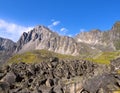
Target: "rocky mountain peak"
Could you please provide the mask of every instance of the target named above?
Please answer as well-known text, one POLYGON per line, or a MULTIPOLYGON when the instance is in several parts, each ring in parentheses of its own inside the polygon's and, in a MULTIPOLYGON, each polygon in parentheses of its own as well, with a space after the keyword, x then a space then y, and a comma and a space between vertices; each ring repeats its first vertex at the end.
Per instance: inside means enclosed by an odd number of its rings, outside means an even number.
MULTIPOLYGON (((17 43, 17 47, 16 52, 17 52, 22 49, 22 47, 28 43, 32 43, 35 42, 33 43, 41 41, 42 38, 46 38, 42 36, 44 35, 45 36, 49 36, 47 35, 51 33, 51 32, 47 27, 40 25, 38 26, 37 26, 27 33, 25 31, 20 38, 17 43)), ((27 46, 29 47, 33 48, 31 46, 27 46)), ((28 49, 29 49, 30 48, 28 48, 28 49)))
POLYGON ((15 43, 11 40, 4 38, 0 37, 0 51, 7 50, 7 51, 11 49, 11 48, 15 46, 15 43))
POLYGON ((15 43, 11 40, 5 38, 1 38, 0 36, 0 64, 5 62, 10 56, 12 56, 13 53, 16 48, 16 43, 15 43))
POLYGON ((32 29, 29 33, 33 32, 34 33, 52 33, 52 32, 49 28, 42 25, 40 25, 36 26, 34 29, 33 27, 33 31, 32 29))
MULTIPOLYGON (((65 36, 61 36, 55 32, 53 32, 48 28, 44 26, 41 25, 37 26, 27 33, 23 33, 23 34, 17 43, 16 53, 17 52, 23 52, 33 50, 40 49, 44 49, 52 51, 59 53, 65 54, 76 55, 81 54, 81 50, 83 54, 84 52, 85 51, 90 52, 94 50, 95 51, 112 51, 116 50, 116 46, 120 47, 119 46, 118 42, 114 43, 117 37, 117 42, 119 39, 120 34, 118 34, 118 29, 117 30, 113 29, 105 32, 102 32, 102 31, 98 29, 94 29, 88 32, 82 32, 79 34, 74 37, 76 38, 73 38, 65 36)), ((114 28, 117 28, 115 27, 119 28, 119 26, 120 22, 116 22, 114 28)))
POLYGON ((116 21, 118 22, 115 22, 114 27, 120 27, 120 21, 116 21))
POLYGON ((78 42, 83 42, 89 44, 94 44, 99 43, 100 39, 102 34, 100 30, 96 29, 92 30, 88 32, 82 32, 75 37, 75 38, 77 41, 78 42))
POLYGON ((94 29, 89 32, 95 34, 101 33, 101 30, 97 29, 94 29))
POLYGON ((117 31, 115 30, 119 31, 118 30, 120 31, 120 21, 118 21, 113 25, 112 30, 117 31))
POLYGON ((114 24, 113 29, 109 30, 104 32, 99 30, 100 29, 95 29, 88 32, 82 32, 74 37, 74 38, 66 36, 61 36, 55 32, 51 31, 50 29, 46 27, 41 25, 37 26, 30 31, 28 32, 24 32, 16 44, 13 42, 9 40, 0 38, 0 49, 1 51, 4 47, 6 50, 7 46, 9 50, 11 48, 15 45, 16 45, 16 48, 12 49, 15 50, 15 53, 21 53, 33 50, 39 50, 43 49, 59 53, 64 54, 77 55, 81 55, 86 53, 88 54, 95 53, 93 54, 103 51, 109 51, 120 50, 120 42, 119 44, 120 38, 120 29, 119 31, 120 26, 120 22, 119 21, 114 24))
POLYGON ((18 41, 17 44, 16 53, 22 53, 28 51, 34 50, 38 50, 43 49, 55 52, 63 54, 78 55, 82 52, 83 53, 85 49, 86 53, 87 51, 88 53, 91 48, 87 45, 82 44, 78 44, 74 38, 66 36, 61 36, 55 32, 52 32, 49 28, 42 26, 36 26, 36 27, 32 29, 32 30, 27 33, 25 32, 18 41))
POLYGON ((115 23, 111 30, 105 31, 101 31, 97 29, 89 31, 90 32, 82 32, 75 37, 75 38, 77 42, 81 42, 91 45, 91 46, 101 50, 104 51, 113 51, 117 49, 119 50, 120 48, 120 42, 119 44, 120 36, 120 23, 119 21, 115 23))

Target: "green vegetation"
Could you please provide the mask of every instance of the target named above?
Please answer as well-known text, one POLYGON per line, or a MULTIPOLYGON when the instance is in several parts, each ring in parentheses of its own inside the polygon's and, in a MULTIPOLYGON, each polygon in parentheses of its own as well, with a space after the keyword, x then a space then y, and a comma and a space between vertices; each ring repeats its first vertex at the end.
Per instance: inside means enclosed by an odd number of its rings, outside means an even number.
POLYGON ((120 90, 116 91, 113 91, 113 93, 120 93, 120 90))
POLYGON ((15 63, 20 62, 24 62, 29 63, 37 61, 37 56, 31 52, 27 52, 23 54, 17 54, 14 56, 10 58, 11 59, 7 61, 10 63, 14 63, 15 61, 15 63))
POLYGON ((120 70, 117 70, 117 74, 120 74, 120 70))
POLYGON ((36 50, 32 51, 20 54, 17 54, 12 57, 8 60, 8 63, 16 63, 20 62, 31 63, 35 63, 44 61, 48 61, 51 57, 58 57, 60 59, 74 59, 75 58, 76 60, 76 57, 69 55, 65 55, 52 52, 45 50, 36 50))
POLYGON ((101 64, 110 64, 110 60, 112 60, 118 57, 120 57, 120 52, 104 52, 100 54, 100 55, 93 58, 89 58, 85 59, 87 60, 101 64))
MULTIPOLYGON (((36 63, 44 61, 49 61, 50 59, 50 58, 54 57, 58 57, 60 59, 67 59, 71 60, 76 59, 82 59, 79 55, 79 58, 77 55, 77 57, 69 55, 65 55, 52 52, 45 50, 35 50, 33 51, 20 54, 17 54, 12 57, 8 60, 8 63, 16 63, 20 62, 31 63, 36 63)), ((98 55, 95 57, 84 58, 84 60, 86 60, 94 62, 100 64, 110 64, 110 60, 112 60, 118 57, 120 57, 120 52, 102 52, 102 53, 98 55)))

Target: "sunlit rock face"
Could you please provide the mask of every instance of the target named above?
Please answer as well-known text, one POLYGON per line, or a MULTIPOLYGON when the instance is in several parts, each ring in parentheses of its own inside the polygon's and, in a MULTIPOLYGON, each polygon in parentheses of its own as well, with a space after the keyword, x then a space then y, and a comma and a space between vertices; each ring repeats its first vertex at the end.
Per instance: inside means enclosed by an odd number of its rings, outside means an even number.
POLYGON ((47 28, 43 26, 38 26, 34 28, 34 29, 27 33, 23 33, 23 34, 17 43, 16 53, 17 52, 19 52, 20 53, 32 50, 44 49, 59 53, 64 54, 77 55, 81 54, 79 53, 91 52, 89 51, 93 49, 88 45, 83 43, 77 43, 75 39, 71 37, 65 36, 61 36, 55 32, 53 32, 47 28))
POLYGON ((120 50, 120 22, 116 22, 113 26, 111 30, 105 31, 101 31, 97 29, 89 31, 90 32, 82 32, 77 35, 76 36, 75 38, 77 42, 83 42, 87 44, 89 44, 93 47, 101 50, 102 51, 111 51, 120 50))

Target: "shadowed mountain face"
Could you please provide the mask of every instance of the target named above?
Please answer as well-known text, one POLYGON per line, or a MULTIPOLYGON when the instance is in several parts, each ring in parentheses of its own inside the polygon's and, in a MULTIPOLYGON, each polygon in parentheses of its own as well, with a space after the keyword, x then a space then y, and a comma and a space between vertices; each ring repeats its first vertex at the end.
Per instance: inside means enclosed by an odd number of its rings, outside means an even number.
POLYGON ((16 48, 16 43, 15 43, 12 41, 8 39, 2 38, 0 36, 0 63, 5 62, 11 55, 12 57, 11 53, 12 54, 16 48))

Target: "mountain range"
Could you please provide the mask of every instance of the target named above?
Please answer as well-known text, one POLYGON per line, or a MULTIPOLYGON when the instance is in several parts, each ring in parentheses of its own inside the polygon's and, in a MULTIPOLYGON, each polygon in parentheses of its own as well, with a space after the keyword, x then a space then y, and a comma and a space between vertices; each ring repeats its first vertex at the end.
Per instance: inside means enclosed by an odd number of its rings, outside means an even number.
POLYGON ((81 32, 74 37, 64 36, 62 36, 57 33, 52 31, 48 28, 44 26, 40 25, 41 26, 37 26, 27 33, 25 32, 21 35, 20 39, 16 42, 11 41, 13 40, 6 39, 1 37, 0 40, 0 62, 4 62, 5 61, 11 56, 17 53, 18 54, 34 50, 39 50, 43 49, 51 51, 62 54, 77 56, 82 56, 82 57, 86 56, 89 57, 94 56, 102 52, 106 52, 119 51, 120 49, 120 21, 116 22, 110 30, 106 31, 101 31, 98 29, 92 30, 88 32, 81 32))

